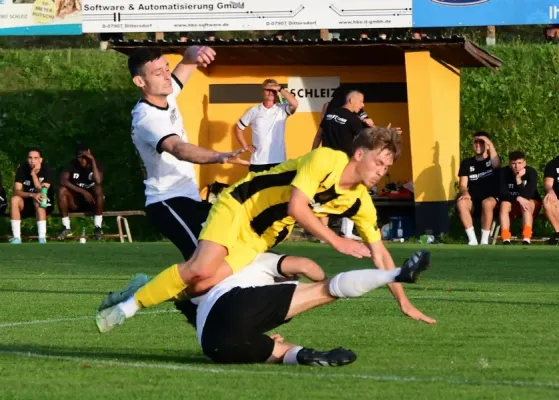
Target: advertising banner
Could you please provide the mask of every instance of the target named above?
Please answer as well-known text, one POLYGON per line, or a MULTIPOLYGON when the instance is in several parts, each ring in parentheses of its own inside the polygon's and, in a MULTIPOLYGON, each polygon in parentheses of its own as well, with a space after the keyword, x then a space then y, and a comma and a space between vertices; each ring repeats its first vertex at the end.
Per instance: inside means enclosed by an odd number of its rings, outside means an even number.
POLYGON ((559 0, 413 0, 413 27, 449 27, 472 26, 505 25, 520 25, 553 24, 559 23, 559 0))
POLYGON ((79 35, 82 33, 81 24, 81 16, 82 0, 0 0, 0 35, 79 35))
POLYGON ((190 1, 158 0, 145 1, 137 0, 83 0, 83 32, 160 32, 205 31, 274 30, 350 29, 401 27, 412 27, 412 0, 334 0, 330 1, 308 0, 288 0, 276 1, 250 0, 236 1, 194 0, 190 1))

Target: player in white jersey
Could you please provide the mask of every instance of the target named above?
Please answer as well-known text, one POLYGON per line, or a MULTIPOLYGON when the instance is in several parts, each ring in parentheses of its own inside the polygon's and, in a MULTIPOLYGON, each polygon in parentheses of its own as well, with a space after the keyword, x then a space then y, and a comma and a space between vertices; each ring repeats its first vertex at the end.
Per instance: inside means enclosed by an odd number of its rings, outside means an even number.
POLYGON ((176 245, 186 261, 196 249, 198 236, 208 215, 211 204, 201 200, 197 181, 192 163, 202 164, 219 163, 233 163, 245 165, 250 163, 239 158, 244 149, 228 153, 222 153, 189 144, 182 117, 176 99, 191 75, 198 66, 207 67, 214 59, 216 54, 214 50, 208 47, 191 46, 187 49, 182 60, 172 72, 160 50, 147 48, 138 49, 128 57, 128 65, 134 84, 141 90, 143 95, 132 111, 132 139, 146 169, 145 189, 147 214, 159 231, 176 245))
MULTIPOLYGON (((252 263, 239 272, 223 280, 204 295, 189 298, 185 296, 174 300, 176 307, 196 329, 198 341, 205 355, 217 363, 277 363, 322 366, 342 366, 356 361, 355 352, 340 347, 327 351, 320 351, 285 342, 281 336, 265 333, 289 321, 294 317, 313 308, 325 305, 338 299, 359 297, 379 287, 396 282, 405 283, 415 283, 422 272, 431 266, 430 252, 418 250, 401 267, 393 270, 365 269, 342 272, 328 279, 321 267, 310 259, 271 253, 260 254, 252 263), (296 280, 301 275, 316 283, 300 283, 296 280)), ((147 276, 143 275, 143 283, 147 282, 147 276)))

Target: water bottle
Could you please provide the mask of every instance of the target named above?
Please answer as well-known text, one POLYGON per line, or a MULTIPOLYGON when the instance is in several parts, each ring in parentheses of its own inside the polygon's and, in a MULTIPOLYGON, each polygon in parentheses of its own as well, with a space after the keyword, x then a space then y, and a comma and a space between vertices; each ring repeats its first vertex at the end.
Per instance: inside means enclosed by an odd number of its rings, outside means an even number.
POLYGON ((402 238, 403 236, 402 222, 400 219, 398 222, 397 234, 397 238, 402 238))
POLYGON ((48 188, 47 188, 43 186, 41 189, 41 194, 43 195, 40 203, 40 207, 42 208, 46 208, 48 205, 48 198, 47 196, 48 192, 48 188))
POLYGON ((86 242, 86 230, 85 226, 83 226, 81 232, 80 240, 80 244, 85 244, 86 242))

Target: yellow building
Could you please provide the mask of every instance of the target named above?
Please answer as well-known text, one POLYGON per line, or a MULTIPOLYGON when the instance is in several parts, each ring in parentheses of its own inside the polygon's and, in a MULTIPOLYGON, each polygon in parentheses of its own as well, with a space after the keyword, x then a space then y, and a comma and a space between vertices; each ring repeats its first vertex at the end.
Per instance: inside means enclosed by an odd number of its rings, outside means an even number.
MULTIPOLYGON (((248 108, 261 102, 261 82, 267 78, 274 78, 297 95, 300 105, 296 113, 288 119, 286 130, 286 146, 289 159, 309 152, 319 124, 322 105, 330 99, 331 92, 340 84, 348 84, 364 92, 367 112, 377 125, 399 127, 403 130, 403 153, 388 174, 391 182, 413 182, 415 198, 404 202, 385 199, 374 201, 378 208, 393 205, 412 205, 404 211, 405 207, 392 208, 415 216, 415 230, 418 235, 430 229, 433 233, 448 232, 448 208, 456 196, 455 187, 459 165, 460 69, 466 67, 500 67, 501 61, 470 42, 460 38, 437 40, 420 40, 280 41, 274 40, 209 42, 218 54, 216 60, 208 69, 200 69, 193 75, 178 99, 189 140, 195 144, 220 151, 229 151, 239 147, 233 134, 235 124, 248 108)), ((232 183, 246 174, 246 167, 226 165, 196 166, 201 189, 214 182, 232 183)), ((178 42, 116 42, 112 47, 126 54, 141 46, 161 47, 172 67, 179 62, 188 43, 178 42)))

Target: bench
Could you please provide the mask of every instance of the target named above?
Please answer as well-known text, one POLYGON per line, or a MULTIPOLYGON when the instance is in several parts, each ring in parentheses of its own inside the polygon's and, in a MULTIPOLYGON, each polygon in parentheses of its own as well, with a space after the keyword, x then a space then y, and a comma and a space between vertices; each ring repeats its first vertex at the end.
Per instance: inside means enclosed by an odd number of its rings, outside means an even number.
MULTIPOLYGON (((117 220, 118 234, 104 234, 104 238, 119 238, 121 243, 124 243, 126 238, 129 243, 133 243, 132 235, 130 230, 128 221, 126 217, 133 216, 146 216, 145 211, 135 210, 130 210, 128 211, 107 211, 102 213, 103 217, 116 217, 117 220)), ((71 212, 67 215, 71 218, 74 217, 93 217, 95 213, 91 212, 82 213, 76 212, 71 212)), ((53 213, 48 216, 50 217, 61 217, 60 213, 53 213)), ((39 236, 25 236, 25 238, 33 239, 37 239, 39 236)), ((4 236, 4 239, 9 239, 13 236, 4 236)), ((79 239, 80 235, 72 237, 74 239, 79 239)), ((85 237, 93 237, 93 235, 88 235, 85 237)))

